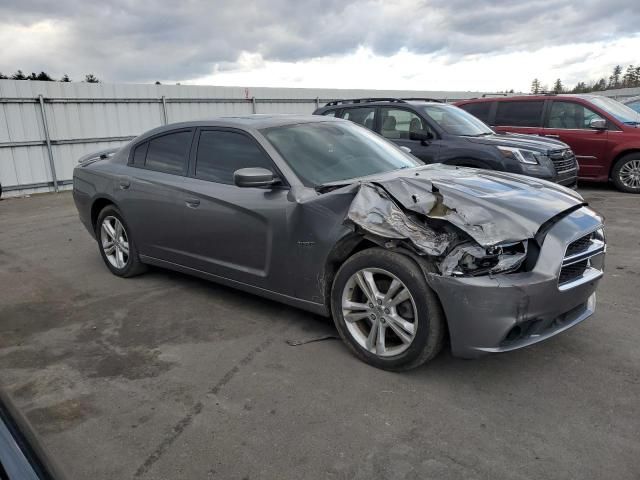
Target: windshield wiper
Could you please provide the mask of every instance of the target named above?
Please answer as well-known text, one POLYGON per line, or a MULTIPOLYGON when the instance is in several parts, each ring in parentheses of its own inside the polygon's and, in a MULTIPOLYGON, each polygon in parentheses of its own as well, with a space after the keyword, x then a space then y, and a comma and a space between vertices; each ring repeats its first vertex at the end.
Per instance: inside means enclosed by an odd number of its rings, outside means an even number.
POLYGON ((624 124, 631 125, 636 125, 634 126, 640 125, 640 121, 627 121, 623 122, 624 124))

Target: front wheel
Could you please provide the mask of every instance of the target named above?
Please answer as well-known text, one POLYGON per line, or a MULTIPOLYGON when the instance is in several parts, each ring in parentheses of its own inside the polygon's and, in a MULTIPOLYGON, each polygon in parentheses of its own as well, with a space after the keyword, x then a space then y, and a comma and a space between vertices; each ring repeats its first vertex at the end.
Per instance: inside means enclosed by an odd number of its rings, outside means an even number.
POLYGON ((612 179, 616 187, 623 192, 632 193, 640 193, 640 154, 636 153, 632 153, 624 156, 616 162, 612 170, 612 179))
POLYGON ((389 370, 405 370, 416 367, 435 357, 442 348, 445 330, 443 313, 437 297, 427 284, 420 268, 408 256, 378 248, 371 248, 355 254, 344 263, 336 275, 331 292, 332 312, 335 324, 341 337, 358 358, 376 367, 389 370))

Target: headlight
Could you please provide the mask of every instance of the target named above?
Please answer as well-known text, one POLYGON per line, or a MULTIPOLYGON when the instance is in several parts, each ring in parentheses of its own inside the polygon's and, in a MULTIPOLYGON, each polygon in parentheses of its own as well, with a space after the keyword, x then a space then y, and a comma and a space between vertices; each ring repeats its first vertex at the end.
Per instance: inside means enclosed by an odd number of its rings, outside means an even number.
POLYGON ((504 157, 516 160, 522 163, 536 165, 540 163, 538 159, 539 153, 534 151, 525 149, 503 146, 497 146, 498 150, 501 152, 504 157))
POLYGON ((452 250, 444 259, 440 265, 441 274, 448 276, 473 276, 513 272, 519 269, 527 255, 528 242, 524 241, 484 248, 478 245, 468 243, 459 245, 452 250))

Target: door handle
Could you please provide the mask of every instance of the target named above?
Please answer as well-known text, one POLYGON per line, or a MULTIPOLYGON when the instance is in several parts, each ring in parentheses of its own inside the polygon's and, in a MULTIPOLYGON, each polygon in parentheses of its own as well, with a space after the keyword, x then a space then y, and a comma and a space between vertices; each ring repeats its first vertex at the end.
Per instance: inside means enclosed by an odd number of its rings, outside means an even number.
POLYGON ((543 136, 553 138, 560 138, 560 136, 555 134, 543 134, 543 136))
POLYGON ((185 200, 186 205, 190 208, 197 208, 200 204, 200 200, 195 198, 190 198, 185 200))

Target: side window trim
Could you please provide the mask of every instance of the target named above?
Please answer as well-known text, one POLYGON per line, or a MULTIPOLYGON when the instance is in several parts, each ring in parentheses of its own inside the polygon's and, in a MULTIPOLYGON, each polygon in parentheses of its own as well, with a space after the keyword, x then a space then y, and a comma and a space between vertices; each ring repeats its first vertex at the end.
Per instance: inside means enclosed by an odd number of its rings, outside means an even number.
POLYGON ((234 133, 242 135, 252 141, 270 162, 274 175, 278 176, 283 184, 278 186, 285 189, 291 186, 276 164, 274 160, 255 137, 248 132, 244 130, 231 127, 218 127, 214 126, 206 127, 198 127, 193 138, 191 150, 189 157, 189 167, 187 177, 207 182, 214 183, 218 185, 229 185, 228 183, 216 182, 212 180, 203 179, 196 176, 196 171, 197 155, 202 132, 209 131, 217 131, 234 133))
POLYGON ((498 101, 489 101, 490 105, 488 117, 487 122, 490 127, 495 127, 495 120, 497 109, 498 101))
POLYGON ((127 166, 169 175, 182 176, 187 176, 189 167, 191 162, 191 153, 194 147, 195 132, 196 128, 180 128, 178 129, 172 130, 159 133, 151 137, 146 138, 131 147, 127 164, 127 166), (149 146, 151 141, 160 137, 181 132, 191 132, 191 137, 189 151, 185 159, 185 164, 186 168, 183 169, 183 173, 177 174, 166 172, 164 172, 154 169, 146 167, 146 158, 148 154, 149 146), (145 161, 143 165, 134 165, 134 156, 136 148, 146 143, 145 161))

